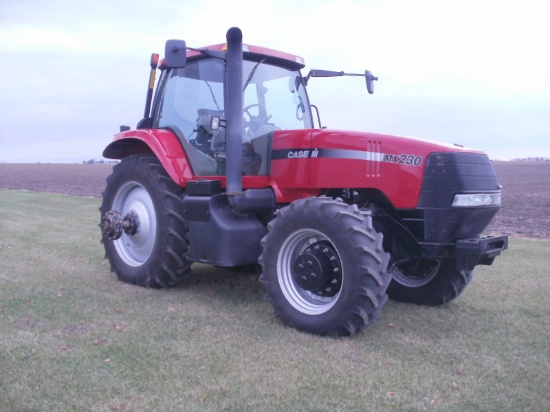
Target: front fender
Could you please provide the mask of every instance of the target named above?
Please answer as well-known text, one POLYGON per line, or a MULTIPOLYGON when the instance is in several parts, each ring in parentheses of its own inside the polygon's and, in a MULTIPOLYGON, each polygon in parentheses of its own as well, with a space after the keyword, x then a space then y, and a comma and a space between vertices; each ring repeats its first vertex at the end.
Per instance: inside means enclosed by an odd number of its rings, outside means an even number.
POLYGON ((397 220, 389 213, 383 209, 375 208, 371 213, 373 220, 375 229, 384 234, 384 249, 391 254, 393 262, 408 258, 420 258, 423 256, 421 246, 409 229, 404 226, 401 222, 397 220))
POLYGON ((178 138, 171 131, 162 129, 142 129, 122 132, 116 134, 113 141, 103 150, 103 157, 111 159, 121 159, 128 156, 138 154, 153 154, 159 159, 169 176, 180 186, 185 186, 186 181, 193 178, 193 172, 187 157, 178 138))

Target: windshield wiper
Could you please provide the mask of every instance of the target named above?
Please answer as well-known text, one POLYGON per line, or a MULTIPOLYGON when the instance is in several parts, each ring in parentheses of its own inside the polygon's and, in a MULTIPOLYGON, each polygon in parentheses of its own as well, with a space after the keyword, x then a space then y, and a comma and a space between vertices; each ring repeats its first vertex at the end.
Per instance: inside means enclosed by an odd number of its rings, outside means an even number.
POLYGON ((251 71, 245 84, 243 88, 243 94, 248 85, 251 81, 259 65, 263 63, 266 59, 267 58, 264 58, 255 65, 251 71))
POLYGON ((210 90, 212 97, 216 106, 218 110, 219 112, 220 110, 220 108, 217 101, 214 93, 211 86, 208 81, 204 80, 204 81, 207 85, 210 90))

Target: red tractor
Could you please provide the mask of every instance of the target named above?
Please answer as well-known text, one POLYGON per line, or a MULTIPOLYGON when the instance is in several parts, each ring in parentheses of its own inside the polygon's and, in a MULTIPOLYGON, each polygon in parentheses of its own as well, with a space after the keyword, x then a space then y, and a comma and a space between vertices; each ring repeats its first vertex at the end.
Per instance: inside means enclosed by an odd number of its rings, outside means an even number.
POLYGON ((198 49, 189 48, 182 40, 167 40, 164 59, 158 64, 161 74, 152 99, 158 55, 153 54, 144 117, 133 131, 124 126, 102 153, 107 158, 121 160, 108 178, 101 208, 101 230, 107 259, 120 280, 147 287, 173 287, 188 275, 193 261, 228 268, 260 263, 260 280, 276 313, 287 325, 316 334, 338 336, 354 334, 373 321, 389 298, 424 305, 441 305, 455 299, 470 282, 475 265, 488 265, 509 245, 507 236, 485 237, 480 236, 501 206, 501 188, 487 154, 456 146, 373 133, 330 130, 321 127, 317 108, 310 104, 306 89, 309 78, 352 75, 365 77, 368 92, 372 94, 374 77, 368 70, 363 74, 313 70, 303 78, 304 61, 298 56, 242 43, 242 33, 237 27, 227 31, 227 43, 198 49), (316 129, 312 109, 319 125, 316 129))

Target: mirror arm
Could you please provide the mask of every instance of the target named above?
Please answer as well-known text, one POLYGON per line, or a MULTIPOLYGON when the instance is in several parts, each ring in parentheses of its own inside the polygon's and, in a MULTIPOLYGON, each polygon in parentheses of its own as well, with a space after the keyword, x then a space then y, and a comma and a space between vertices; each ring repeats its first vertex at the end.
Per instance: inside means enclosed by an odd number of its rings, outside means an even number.
POLYGON ((307 83, 310 77, 336 77, 345 75, 344 71, 340 72, 330 71, 324 70, 312 69, 304 80, 305 85, 307 86, 307 83))
POLYGON ((310 70, 310 71, 307 76, 303 79, 304 86, 307 86, 309 80, 312 75, 313 72, 314 74, 314 70, 310 70))

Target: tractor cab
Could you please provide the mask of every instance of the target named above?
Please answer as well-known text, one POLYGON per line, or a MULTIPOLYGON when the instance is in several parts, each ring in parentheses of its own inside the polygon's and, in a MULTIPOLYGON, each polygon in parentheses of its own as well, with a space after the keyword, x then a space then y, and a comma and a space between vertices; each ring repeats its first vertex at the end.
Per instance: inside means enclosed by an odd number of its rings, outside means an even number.
MULTIPOLYGON (((178 136, 187 153, 196 176, 225 175, 226 147, 225 101, 224 96, 225 65, 222 59, 190 51, 184 67, 170 68, 160 63, 161 72, 149 126, 155 129, 168 129, 178 136)), ((304 66, 296 62, 298 58, 294 56, 285 58, 277 57, 280 53, 268 49, 245 46, 242 76, 243 119, 241 135, 243 159, 243 174, 248 175, 268 175, 267 162, 270 136, 274 130, 308 129, 313 127, 309 101, 299 69, 304 66)), ((223 48, 223 44, 212 48, 223 48)))

